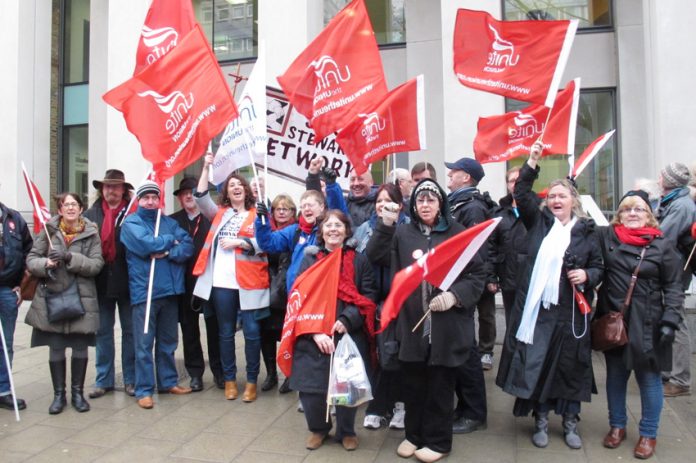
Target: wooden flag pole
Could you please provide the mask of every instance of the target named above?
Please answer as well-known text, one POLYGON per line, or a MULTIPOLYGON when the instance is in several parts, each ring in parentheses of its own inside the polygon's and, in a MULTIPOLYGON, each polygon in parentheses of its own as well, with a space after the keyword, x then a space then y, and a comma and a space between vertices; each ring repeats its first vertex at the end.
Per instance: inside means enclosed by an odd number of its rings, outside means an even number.
POLYGON ((431 313, 431 309, 428 309, 428 310, 412 329, 412 333, 416 331, 419 326, 423 323, 427 316, 431 313))

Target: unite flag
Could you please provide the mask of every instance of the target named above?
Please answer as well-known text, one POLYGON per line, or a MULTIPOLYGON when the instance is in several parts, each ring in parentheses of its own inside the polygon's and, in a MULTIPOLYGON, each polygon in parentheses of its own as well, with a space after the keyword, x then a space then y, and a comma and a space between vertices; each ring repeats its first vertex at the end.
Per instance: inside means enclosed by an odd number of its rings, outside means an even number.
POLYGON ((354 0, 333 18, 320 34, 315 38, 293 62, 283 75, 276 77, 282 90, 300 114, 305 116, 316 133, 315 145, 328 135, 345 127, 357 114, 363 112, 376 101, 380 100, 388 93, 381 59, 371 23, 363 0, 354 0))
POLYGON ((22 170, 25 183, 33 208, 33 230, 34 234, 38 234, 47 221, 50 220, 51 216, 50 212, 37 187, 29 177, 23 162, 22 163, 22 170))
POLYGON ((545 21, 537 20, 515 21, 498 21, 486 12, 463 9, 458 9, 454 33, 454 71, 461 84, 466 86, 520 100, 552 107, 567 61, 578 24, 577 20, 561 20, 545 21))

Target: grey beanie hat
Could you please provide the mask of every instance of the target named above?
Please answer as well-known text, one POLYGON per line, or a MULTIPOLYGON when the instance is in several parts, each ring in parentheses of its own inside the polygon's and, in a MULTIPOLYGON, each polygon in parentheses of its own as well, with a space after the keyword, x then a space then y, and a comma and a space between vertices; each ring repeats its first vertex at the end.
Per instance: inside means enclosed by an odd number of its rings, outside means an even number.
POLYGON ((161 196, 161 192, 159 186, 155 183, 151 181, 146 181, 137 188, 136 194, 139 199, 143 197, 144 195, 149 194, 155 194, 159 197, 161 196))
POLYGON ((673 189, 686 186, 689 182, 690 178, 690 173, 688 167, 681 163, 674 162, 667 165, 661 172, 663 189, 673 189))

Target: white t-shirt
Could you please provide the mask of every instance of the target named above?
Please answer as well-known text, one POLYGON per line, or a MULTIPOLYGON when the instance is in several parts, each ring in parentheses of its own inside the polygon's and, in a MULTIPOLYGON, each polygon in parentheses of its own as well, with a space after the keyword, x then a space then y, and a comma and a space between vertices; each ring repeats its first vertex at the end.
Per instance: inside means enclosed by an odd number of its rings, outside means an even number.
POLYGON ((224 250, 220 244, 221 239, 233 239, 237 238, 242 224, 248 215, 248 211, 238 212, 233 209, 229 209, 222 219, 223 224, 220 228, 215 240, 216 245, 214 253, 213 268, 213 287, 233 289, 240 289, 236 277, 235 249, 224 250))

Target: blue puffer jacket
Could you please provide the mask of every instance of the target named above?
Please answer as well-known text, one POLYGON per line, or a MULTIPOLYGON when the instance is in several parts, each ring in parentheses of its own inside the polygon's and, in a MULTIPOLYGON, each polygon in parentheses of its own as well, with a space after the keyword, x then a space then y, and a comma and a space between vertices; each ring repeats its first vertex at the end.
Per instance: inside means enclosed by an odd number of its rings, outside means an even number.
POLYGON ((291 260, 286 275, 286 287, 289 294, 293 284, 298 274, 299 268, 304 255, 304 249, 310 245, 316 245, 316 235, 317 225, 313 227, 312 232, 308 234, 299 230, 296 223, 276 231, 272 231, 267 219, 264 224, 257 216, 255 223, 255 236, 258 244, 265 252, 270 253, 292 252, 291 260))
POLYGON ((179 226, 175 220, 163 215, 160 220, 160 225, 158 237, 154 237, 157 210, 151 210, 138 207, 138 211, 125 219, 121 228, 120 238, 126 249, 126 258, 128 265, 130 296, 132 305, 146 302, 150 268, 150 255, 169 251, 168 257, 156 259, 153 285, 152 300, 185 293, 184 280, 187 259, 192 256, 194 248, 192 240, 188 233, 179 226))
POLYGON ((4 204, 0 203, 0 227, 2 227, 2 240, 0 240, 0 258, 4 263, 0 265, 0 286, 13 287, 18 286, 22 278, 25 267, 25 260, 32 247, 33 241, 26 223, 20 214, 16 211, 6 207, 4 204))

